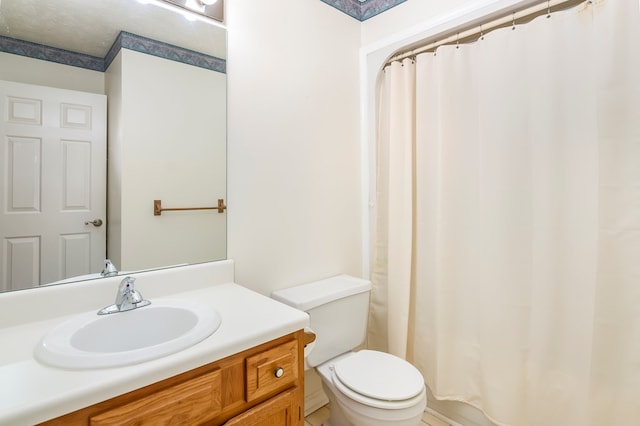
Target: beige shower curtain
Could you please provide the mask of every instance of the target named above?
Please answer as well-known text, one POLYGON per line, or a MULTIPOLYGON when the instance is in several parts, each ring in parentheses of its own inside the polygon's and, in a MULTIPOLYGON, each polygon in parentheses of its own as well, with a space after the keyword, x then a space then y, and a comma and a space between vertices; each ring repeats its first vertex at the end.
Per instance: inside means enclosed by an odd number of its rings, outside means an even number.
POLYGON ((495 422, 506 425, 640 425, 640 8, 637 0, 606 0, 589 3, 517 27, 494 31, 473 44, 445 47, 386 67, 381 85, 378 130, 377 209, 369 346, 403 356, 419 367, 436 398, 467 402, 483 410, 495 422))

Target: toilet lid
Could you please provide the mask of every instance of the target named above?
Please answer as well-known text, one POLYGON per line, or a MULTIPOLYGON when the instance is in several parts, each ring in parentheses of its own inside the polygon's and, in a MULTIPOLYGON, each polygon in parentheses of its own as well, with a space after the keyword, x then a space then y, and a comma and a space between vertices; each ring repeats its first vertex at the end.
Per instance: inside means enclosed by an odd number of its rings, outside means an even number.
POLYGON ((382 352, 366 350, 362 350, 353 355, 338 362, 334 365, 335 376, 347 387, 355 392, 370 398, 387 401, 401 401, 415 397, 423 391, 424 383, 422 375, 413 365, 398 357, 382 352))

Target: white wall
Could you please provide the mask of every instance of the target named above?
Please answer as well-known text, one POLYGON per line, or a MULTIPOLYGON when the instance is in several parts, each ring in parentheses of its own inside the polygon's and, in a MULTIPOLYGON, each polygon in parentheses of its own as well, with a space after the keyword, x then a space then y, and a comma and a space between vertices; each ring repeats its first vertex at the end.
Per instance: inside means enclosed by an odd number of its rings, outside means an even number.
POLYGON ((179 263, 194 263, 226 258, 226 215, 210 210, 178 212, 164 212, 159 216, 153 216, 154 199, 162 200, 162 207, 173 208, 217 206, 217 198, 226 199, 225 177, 226 173, 226 75, 217 72, 129 50, 123 48, 107 72, 108 94, 112 101, 110 105, 109 168, 111 176, 120 176, 120 183, 110 180, 109 203, 110 217, 114 222, 109 232, 120 231, 120 258, 116 255, 110 242, 108 254, 121 270, 135 270, 179 263))
POLYGON ((318 0, 231 0, 226 3, 226 18, 228 30, 228 184, 229 191, 228 257, 235 260, 235 281, 266 295, 277 289, 341 273, 359 275, 361 271, 361 227, 359 125, 359 103, 358 53, 360 45, 360 23, 318 0))
POLYGON ((121 248, 122 240, 122 162, 124 145, 122 128, 123 124, 122 61, 121 51, 114 59, 105 73, 105 91, 108 95, 108 108, 107 177, 107 217, 108 221, 107 236, 107 255, 116 266, 120 268, 122 256, 121 248))
POLYGON ((70 66, 26 57, 2 52, 0 52, 0 79, 30 84, 61 88, 64 89, 82 91, 93 93, 104 94, 104 76, 102 72, 88 70, 70 66))

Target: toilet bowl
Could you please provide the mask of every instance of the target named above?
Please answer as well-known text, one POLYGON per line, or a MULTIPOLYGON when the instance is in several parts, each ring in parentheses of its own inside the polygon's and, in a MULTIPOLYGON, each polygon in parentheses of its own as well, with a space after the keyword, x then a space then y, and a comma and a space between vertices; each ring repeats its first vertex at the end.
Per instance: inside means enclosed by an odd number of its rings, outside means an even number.
POLYGON ((305 349, 305 368, 315 368, 321 377, 324 390, 330 402, 330 419, 324 426, 418 426, 426 405, 426 391, 423 377, 419 371, 407 361, 387 353, 369 350, 352 351, 364 341, 367 323, 371 282, 341 274, 336 277, 297 286, 274 292, 272 298, 308 313, 310 318, 310 328, 317 334, 313 347, 305 349))
POLYGON ((364 350, 341 355, 315 368, 322 380, 323 388, 329 399, 331 416, 324 426, 342 426, 346 425, 363 426, 415 426, 420 423, 426 404, 426 391, 421 374, 412 365, 401 359, 382 352, 364 350))

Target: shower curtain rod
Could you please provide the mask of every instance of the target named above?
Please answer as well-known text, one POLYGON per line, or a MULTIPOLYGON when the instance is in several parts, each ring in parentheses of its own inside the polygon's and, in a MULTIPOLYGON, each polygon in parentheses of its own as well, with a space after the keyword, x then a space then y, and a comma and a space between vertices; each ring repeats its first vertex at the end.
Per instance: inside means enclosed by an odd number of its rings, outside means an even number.
POLYGON ((571 8, 583 3, 592 3, 591 0, 548 0, 526 8, 512 11, 501 17, 486 22, 461 26, 459 30, 455 31, 448 31, 443 36, 433 37, 413 45, 411 49, 402 51, 394 55, 386 62, 385 67, 393 62, 414 57, 419 54, 435 50, 439 46, 450 44, 462 44, 474 41, 493 30, 511 25, 515 26, 529 21, 538 16, 546 14, 549 16, 554 12, 571 8))

